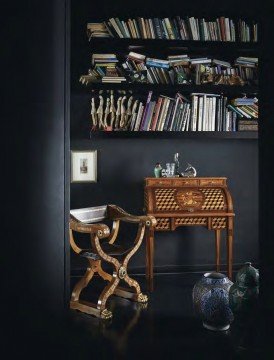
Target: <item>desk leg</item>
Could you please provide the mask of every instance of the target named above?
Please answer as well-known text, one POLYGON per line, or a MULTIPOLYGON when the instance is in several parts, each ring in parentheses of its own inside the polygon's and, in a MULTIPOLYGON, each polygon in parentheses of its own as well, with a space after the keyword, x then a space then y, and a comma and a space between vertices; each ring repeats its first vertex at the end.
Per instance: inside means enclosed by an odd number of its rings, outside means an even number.
POLYGON ((232 275, 233 257, 233 217, 229 217, 228 219, 227 234, 227 270, 229 279, 232 280, 232 275))
POLYGON ((219 272, 220 270, 220 247, 221 235, 221 231, 222 230, 218 229, 216 230, 215 231, 215 243, 216 259, 216 271, 219 272))
POLYGON ((154 253, 154 230, 152 229, 153 230, 148 230, 146 233, 146 272, 147 286, 149 291, 152 292, 153 290, 153 273, 154 253))

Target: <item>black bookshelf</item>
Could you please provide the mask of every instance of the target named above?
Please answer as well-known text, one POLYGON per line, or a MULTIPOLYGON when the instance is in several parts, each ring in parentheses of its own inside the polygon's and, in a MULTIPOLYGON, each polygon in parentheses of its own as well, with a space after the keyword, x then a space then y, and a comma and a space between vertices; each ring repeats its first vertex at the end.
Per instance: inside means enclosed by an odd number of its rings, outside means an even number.
POLYGON ((209 85, 205 84, 201 85, 173 84, 168 84, 128 83, 91 83, 87 85, 83 85, 79 83, 73 89, 76 93, 80 93, 85 94, 91 90, 131 90, 133 91, 142 90, 142 92, 153 90, 157 92, 172 92, 175 94, 176 92, 189 93, 196 92, 214 93, 221 94, 219 93, 230 94, 239 94, 243 93, 252 94, 256 94, 258 91, 258 86, 248 86, 226 85, 209 85))
POLYGON ((249 139, 251 140, 258 139, 258 131, 221 132, 217 131, 203 131, 195 132, 188 131, 184 132, 168 131, 90 131, 90 139, 97 138, 127 138, 156 139, 171 139, 175 138, 184 139, 249 139))
POLYGON ((245 55, 257 53, 260 48, 260 42, 243 42, 235 41, 237 42, 221 41, 209 41, 187 40, 154 39, 144 39, 122 38, 91 38, 90 41, 87 40, 89 50, 99 50, 115 51, 125 49, 147 48, 150 50, 161 50, 164 48, 173 48, 191 51, 195 50, 202 51, 217 50, 225 53, 236 52, 243 52, 245 55))

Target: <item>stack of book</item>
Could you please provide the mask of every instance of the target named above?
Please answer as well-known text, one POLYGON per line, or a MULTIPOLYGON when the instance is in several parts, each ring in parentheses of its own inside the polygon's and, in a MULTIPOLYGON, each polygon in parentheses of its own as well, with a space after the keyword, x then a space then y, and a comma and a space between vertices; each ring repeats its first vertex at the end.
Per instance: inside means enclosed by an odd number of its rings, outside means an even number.
POLYGON ((257 99, 255 98, 238 98, 231 100, 231 104, 227 106, 235 113, 236 113, 239 119, 238 122, 238 131, 258 131, 258 108, 257 99))
POLYGON ((97 23, 92 22, 94 23, 88 23, 87 26, 87 33, 89 40, 94 37, 111 37, 110 33, 109 32, 104 23, 100 23, 96 22, 97 23))
MULTIPOLYGON (((183 18, 177 16, 174 18, 148 18, 138 17, 134 19, 121 20, 117 17, 103 22, 99 31, 93 31, 91 37, 91 31, 88 31, 89 39, 96 36, 100 37, 107 31, 107 36, 123 38, 163 39, 182 40, 220 41, 244 41, 242 42, 252 41, 256 42, 258 38, 257 24, 253 22, 248 23, 244 20, 239 19, 236 23, 230 18, 222 16, 212 21, 207 21, 203 18, 187 17, 183 18)), ((95 24, 98 29, 98 23, 87 23, 89 28, 95 24)))
POLYGON ((258 58, 256 57, 238 57, 235 61, 235 65, 246 67, 251 67, 253 68, 258 66, 258 58))
POLYGON ((115 65, 118 63, 118 59, 117 59, 115 54, 93 54, 92 57, 92 64, 94 68, 92 71, 96 72, 100 77, 101 75, 101 79, 103 83, 121 83, 122 81, 126 81, 126 78, 119 73, 119 68, 115 65))
POLYGON ((147 82, 153 84, 205 84, 203 83, 234 85, 258 85, 258 58, 244 57, 238 57, 234 62, 233 66, 231 62, 207 57, 202 57, 190 58, 187 54, 177 55, 170 55, 165 59, 152 58, 140 53, 131 52, 126 56, 126 60, 119 65, 117 58, 115 54, 92 54, 92 62, 93 68, 89 70, 89 74, 81 76, 82 83, 103 81, 101 82, 120 82, 125 81, 130 82, 147 82))

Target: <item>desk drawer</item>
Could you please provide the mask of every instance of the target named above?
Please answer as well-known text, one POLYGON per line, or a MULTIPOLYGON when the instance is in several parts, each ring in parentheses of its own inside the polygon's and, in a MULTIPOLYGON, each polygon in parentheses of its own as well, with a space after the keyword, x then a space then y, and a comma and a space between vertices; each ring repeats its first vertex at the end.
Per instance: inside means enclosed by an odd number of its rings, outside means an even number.
POLYGON ((160 179, 151 179, 147 180, 147 185, 150 186, 172 186, 173 184, 172 179, 162 178, 164 179, 158 178, 160 179))
POLYGON ((178 180, 174 180, 173 183, 174 186, 198 186, 199 184, 199 180, 197 179, 176 179, 178 180))
POLYGON ((225 185, 225 179, 200 179, 200 186, 219 186, 217 185, 221 186, 225 185))

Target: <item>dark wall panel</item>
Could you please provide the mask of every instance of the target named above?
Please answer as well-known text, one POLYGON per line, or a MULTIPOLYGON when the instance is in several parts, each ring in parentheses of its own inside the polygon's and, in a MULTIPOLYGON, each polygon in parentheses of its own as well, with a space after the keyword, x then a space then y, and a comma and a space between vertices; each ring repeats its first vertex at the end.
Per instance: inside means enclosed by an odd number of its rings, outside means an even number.
MULTIPOLYGON (((171 161, 175 152, 180 152, 182 171, 188 162, 197 167, 199 176, 221 176, 228 177, 228 183, 233 197, 236 216, 235 221, 235 234, 234 255, 235 263, 241 263, 248 260, 258 263, 258 149, 256 140, 229 140, 151 139, 135 139, 95 139, 84 141, 72 141, 71 149, 98 149, 98 182, 89 184, 71 184, 71 208, 100 205, 111 203, 116 204, 133 213, 141 214, 143 207, 143 178, 149 176, 153 176, 154 165, 158 160, 162 165, 171 161)), ((202 265, 214 264, 214 233, 202 228, 178 228, 175 232, 161 233, 156 233, 155 265, 161 269, 168 267, 170 269, 182 266, 193 268, 202 265)), ((132 260, 132 266, 138 268, 144 268, 144 245, 142 249, 132 260)), ((81 266, 74 258, 73 270, 81 266)), ((223 247, 223 255, 221 260, 225 262, 225 247, 223 247)), ((133 238, 134 232, 130 229, 128 234, 133 238)))

